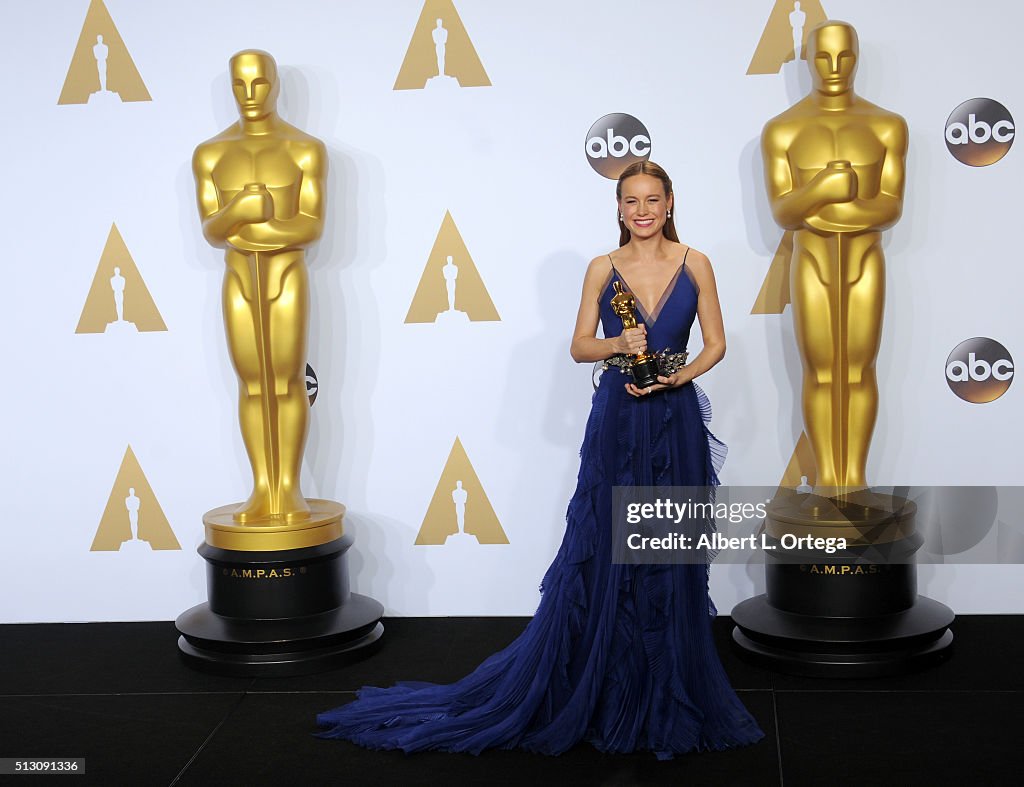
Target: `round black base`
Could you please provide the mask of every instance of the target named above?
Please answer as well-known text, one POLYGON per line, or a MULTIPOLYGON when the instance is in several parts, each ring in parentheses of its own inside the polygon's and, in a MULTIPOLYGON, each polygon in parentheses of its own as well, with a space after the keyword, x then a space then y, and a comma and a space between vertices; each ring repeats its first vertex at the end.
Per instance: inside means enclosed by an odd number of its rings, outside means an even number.
POLYGON ((201 671, 230 676, 279 677, 309 674, 336 668, 366 658, 377 651, 383 631, 380 603, 365 596, 352 593, 344 606, 332 612, 305 618, 285 620, 243 620, 227 618, 212 613, 205 602, 180 615, 175 623, 180 633, 178 647, 182 658, 189 666, 201 671))
POLYGON ((660 371, 657 359, 652 357, 640 362, 634 362, 630 368, 634 383, 639 388, 647 388, 658 383, 657 377, 660 371))
POLYGON ((955 616, 947 606, 926 597, 917 597, 912 606, 899 612, 868 617, 820 617, 786 612, 770 605, 765 594, 741 602, 732 611, 734 644, 744 659, 768 669, 798 675, 818 677, 867 678, 909 673, 941 661, 949 656, 954 635, 948 629, 955 616))
POLYGON ((223 675, 263 677, 301 675, 330 669, 372 655, 383 632, 381 603, 366 596, 350 593, 346 552, 354 540, 348 535, 326 544, 309 548, 260 552, 221 549, 204 544, 198 550, 207 562, 208 601, 181 613, 176 622, 179 652, 190 667, 223 675))

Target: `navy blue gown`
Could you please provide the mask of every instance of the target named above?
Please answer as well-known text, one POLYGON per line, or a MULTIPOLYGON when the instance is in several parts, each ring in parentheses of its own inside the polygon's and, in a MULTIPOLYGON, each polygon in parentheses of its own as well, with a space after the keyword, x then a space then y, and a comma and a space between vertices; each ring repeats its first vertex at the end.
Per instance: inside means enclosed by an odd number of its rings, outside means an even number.
MULTIPOLYGON (((613 366, 601 376, 583 439, 577 488, 569 504, 564 539, 543 580, 539 607, 522 635, 467 676, 449 686, 406 681, 390 688, 363 687, 354 702, 318 716, 321 737, 346 739, 374 749, 437 750, 478 753, 487 748, 518 748, 556 756, 584 740, 605 752, 653 751, 662 760, 684 752, 723 749, 757 742, 764 734, 732 690, 713 644, 711 622, 716 612, 708 593, 708 565, 616 565, 611 562, 612 487, 617 485, 668 486, 715 485, 726 448, 707 429, 711 406, 701 390, 692 383, 636 399, 623 389, 627 377, 613 366)), ((684 350, 696 314, 697 288, 683 262, 653 311, 636 303, 652 349, 684 350)), ((621 334, 622 324, 609 305, 618 271, 613 268, 600 297, 600 317, 607 338, 621 334)))

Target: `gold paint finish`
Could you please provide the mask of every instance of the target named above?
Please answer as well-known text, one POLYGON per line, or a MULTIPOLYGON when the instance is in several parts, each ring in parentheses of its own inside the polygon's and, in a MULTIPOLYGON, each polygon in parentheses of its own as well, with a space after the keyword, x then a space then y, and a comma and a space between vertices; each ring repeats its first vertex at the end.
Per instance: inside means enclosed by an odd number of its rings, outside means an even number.
POLYGON ((804 371, 802 402, 805 427, 815 456, 817 485, 842 489, 866 487, 865 466, 878 406, 875 362, 880 341, 884 293, 884 265, 880 232, 896 223, 902 213, 908 131, 904 119, 862 99, 852 89, 858 58, 858 42, 855 30, 845 22, 828 21, 812 30, 808 40, 808 59, 814 87, 809 95, 766 124, 761 139, 769 198, 775 219, 783 228, 794 231, 790 282, 796 334, 804 371))
MULTIPOLYGON (((616 294, 610 299, 610 304, 614 313, 619 317, 623 325, 623 330, 635 329, 638 325, 635 314, 635 296, 628 290, 624 289, 620 281, 616 279, 612 285, 616 294)), ((635 364, 645 363, 653 358, 652 354, 645 352, 630 356, 635 364)))
POLYGON ((309 538, 310 507, 299 489, 299 475, 308 426, 309 405, 305 385, 309 295, 304 250, 322 235, 327 154, 323 143, 281 120, 275 111, 279 87, 276 61, 266 52, 249 49, 230 58, 230 77, 241 120, 195 149, 193 168, 204 237, 214 246, 225 249, 226 269, 223 288, 224 319, 232 362, 239 379, 239 413, 241 429, 253 474, 254 488, 249 500, 231 512, 234 523, 258 526, 273 550, 309 538), (297 525, 292 535, 282 525, 297 525), (280 531, 276 542, 268 534, 280 531))
POLYGON ((327 543, 343 536, 343 520, 345 508, 342 504, 328 500, 308 499, 309 513, 302 522, 286 523, 282 520, 266 520, 257 524, 239 524, 235 515, 237 504, 219 507, 208 512, 203 517, 206 543, 212 547, 240 551, 274 551, 312 547, 327 543))

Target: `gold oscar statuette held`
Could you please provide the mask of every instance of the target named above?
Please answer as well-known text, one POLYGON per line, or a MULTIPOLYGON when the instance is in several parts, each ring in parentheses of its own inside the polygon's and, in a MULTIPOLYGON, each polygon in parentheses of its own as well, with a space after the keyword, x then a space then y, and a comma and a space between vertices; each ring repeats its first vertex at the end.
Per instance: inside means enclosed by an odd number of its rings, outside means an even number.
POLYGON ((253 475, 253 490, 246 503, 214 509, 204 518, 208 544, 233 549, 267 550, 312 546, 340 537, 343 506, 329 501, 306 500, 300 491, 299 478, 310 408, 305 387, 309 300, 304 250, 322 235, 327 154, 323 143, 280 119, 276 111, 279 83, 275 60, 266 52, 251 50, 238 53, 230 61, 231 86, 240 117, 239 121, 195 149, 193 168, 203 234, 209 243, 226 251, 222 300, 224 320, 231 359, 239 381, 239 423, 253 475))
MULTIPOLYGON (((629 368, 636 386, 641 389, 649 387, 658 383, 657 377, 660 373, 658 358, 653 354, 646 352, 629 356, 630 361, 629 368)), ((637 327, 635 308, 635 298, 629 290, 624 289, 620 281, 616 280, 613 285, 616 294, 612 297, 610 302, 614 313, 622 320, 623 330, 633 329, 637 327)))
POLYGON ((247 501, 214 509, 204 514, 205 541, 197 550, 206 563, 208 601, 183 612, 176 621, 179 651, 188 665, 204 671, 241 676, 277 676, 303 674, 331 668, 369 653, 382 634, 383 605, 371 598, 350 592, 347 553, 355 539, 343 530, 344 505, 329 500, 305 499, 300 490, 299 479, 310 408, 305 383, 309 298, 305 251, 323 232, 327 152, 323 143, 282 120, 276 112, 279 83, 276 62, 267 52, 246 49, 230 58, 229 74, 240 120, 197 147, 192 162, 203 235, 210 244, 224 250, 223 315, 230 357, 238 379, 240 429, 253 474, 253 489, 247 501))

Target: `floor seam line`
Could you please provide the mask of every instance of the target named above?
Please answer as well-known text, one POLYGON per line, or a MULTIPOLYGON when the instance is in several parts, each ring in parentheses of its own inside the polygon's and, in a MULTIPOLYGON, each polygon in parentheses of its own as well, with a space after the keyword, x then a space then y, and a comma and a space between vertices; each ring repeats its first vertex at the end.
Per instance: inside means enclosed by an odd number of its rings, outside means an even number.
MULTIPOLYGON (((238 699, 228 710, 192 756, 181 769, 169 785, 169 787, 176 785, 202 752, 248 695, 248 689, 242 692, 238 699)), ((249 683, 249 689, 255 681, 255 679, 249 683)))
POLYGON ((772 694, 773 717, 775 729, 776 745, 779 779, 780 787, 784 787, 784 776, 782 755, 781 748, 781 728, 779 722, 778 711, 775 691, 773 689, 772 694))

